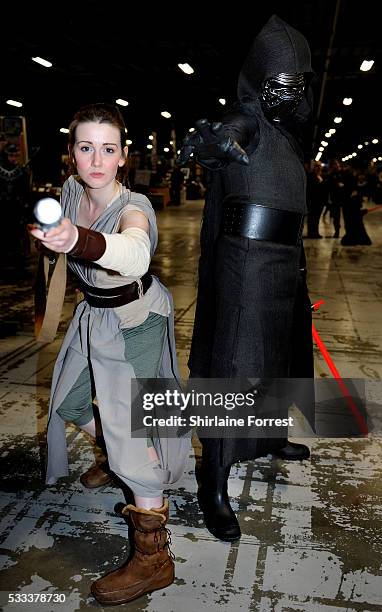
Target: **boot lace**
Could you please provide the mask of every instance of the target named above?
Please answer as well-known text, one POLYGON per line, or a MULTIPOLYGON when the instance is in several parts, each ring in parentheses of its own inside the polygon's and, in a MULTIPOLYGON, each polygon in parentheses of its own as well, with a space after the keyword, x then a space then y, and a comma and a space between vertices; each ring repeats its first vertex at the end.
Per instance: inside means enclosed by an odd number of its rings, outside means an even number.
MULTIPOLYGON (((170 547, 170 543, 172 546, 172 539, 171 537, 172 533, 170 529, 166 527, 162 526, 154 530, 154 542, 157 543, 157 552, 159 552, 167 547, 170 558, 175 561, 175 556, 170 547), (166 532, 167 537, 163 547, 161 549, 160 544, 161 536, 161 532, 166 532), (159 538, 158 536, 159 533, 159 538)), ((139 549, 135 543, 135 549, 142 554, 146 555, 147 553, 139 549)), ((147 533, 145 530, 135 529, 141 533, 147 533)))
POLYGON ((165 527, 164 529, 167 535, 167 540, 164 546, 165 549, 167 547, 169 555, 173 561, 174 559, 175 561, 175 555, 172 551, 170 547, 170 543, 172 545, 171 533, 170 529, 169 529, 165 527))

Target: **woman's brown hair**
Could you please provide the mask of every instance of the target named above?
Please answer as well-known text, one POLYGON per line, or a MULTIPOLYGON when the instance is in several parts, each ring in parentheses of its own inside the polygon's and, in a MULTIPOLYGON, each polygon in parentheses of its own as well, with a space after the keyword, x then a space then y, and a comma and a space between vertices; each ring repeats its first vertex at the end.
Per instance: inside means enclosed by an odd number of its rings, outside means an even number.
MULTIPOLYGON (((104 103, 94 103, 80 108, 75 114, 69 128, 68 144, 69 148, 69 156, 71 167, 71 171, 75 173, 76 169, 73 151, 76 139, 76 129, 79 124, 87 122, 106 123, 116 127, 120 133, 122 155, 124 155, 124 150, 126 135, 126 129, 123 117, 118 108, 110 104, 104 103)), ((120 178, 123 181, 127 172, 126 162, 125 165, 119 170, 120 178)))

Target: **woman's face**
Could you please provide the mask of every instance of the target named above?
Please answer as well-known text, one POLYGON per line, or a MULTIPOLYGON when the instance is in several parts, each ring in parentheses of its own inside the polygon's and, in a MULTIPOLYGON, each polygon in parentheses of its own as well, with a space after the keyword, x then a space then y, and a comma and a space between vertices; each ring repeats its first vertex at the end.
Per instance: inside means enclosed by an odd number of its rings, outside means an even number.
MULTIPOLYGON (((125 160, 121 147, 120 132, 118 128, 108 123, 87 122, 78 124, 75 133, 75 142, 73 151, 78 173, 82 180, 91 188, 102 188, 114 181, 119 167, 123 167, 125 160)), ((127 149, 123 152, 127 154, 127 149)))

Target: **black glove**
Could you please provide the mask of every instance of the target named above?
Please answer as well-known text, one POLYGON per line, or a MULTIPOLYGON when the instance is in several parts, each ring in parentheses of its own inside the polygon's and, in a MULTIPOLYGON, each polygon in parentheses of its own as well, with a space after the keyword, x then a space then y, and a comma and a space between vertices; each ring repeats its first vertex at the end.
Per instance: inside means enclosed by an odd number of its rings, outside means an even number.
POLYGON ((220 169, 232 162, 237 162, 244 165, 248 165, 249 160, 247 155, 237 142, 232 139, 226 131, 223 124, 219 122, 209 123, 207 119, 202 119, 195 122, 196 131, 189 134, 185 138, 179 155, 177 161, 177 165, 184 165, 188 160, 193 152, 196 156, 199 163, 209 169, 220 169))

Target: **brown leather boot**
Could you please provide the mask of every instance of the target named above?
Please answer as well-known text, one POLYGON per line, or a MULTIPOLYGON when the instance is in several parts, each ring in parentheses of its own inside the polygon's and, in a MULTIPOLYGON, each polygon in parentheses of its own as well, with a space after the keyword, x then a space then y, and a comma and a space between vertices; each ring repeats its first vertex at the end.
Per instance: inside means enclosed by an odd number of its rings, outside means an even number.
POLYGON ((92 489, 104 486, 112 481, 112 475, 108 463, 106 446, 102 435, 101 434, 96 437, 94 448, 96 463, 80 476, 80 483, 87 488, 92 489))
POLYGON ((105 485, 112 482, 112 477, 109 471, 107 461, 99 464, 97 463, 90 468, 80 476, 80 481, 82 485, 89 489, 97 488, 105 485))
POLYGON ((139 597, 144 594, 169 586, 174 580, 174 567, 173 556, 168 547, 170 542, 167 530, 165 526, 168 520, 169 508, 167 499, 161 508, 148 510, 136 508, 132 505, 128 505, 122 510, 123 514, 129 514, 134 530, 134 549, 132 557, 123 567, 99 579, 92 584, 91 591, 94 597, 102 604, 117 604, 126 603, 139 597))

